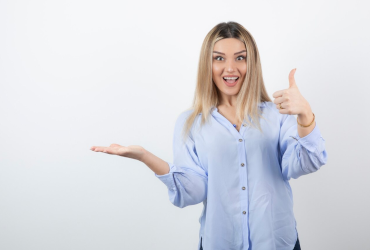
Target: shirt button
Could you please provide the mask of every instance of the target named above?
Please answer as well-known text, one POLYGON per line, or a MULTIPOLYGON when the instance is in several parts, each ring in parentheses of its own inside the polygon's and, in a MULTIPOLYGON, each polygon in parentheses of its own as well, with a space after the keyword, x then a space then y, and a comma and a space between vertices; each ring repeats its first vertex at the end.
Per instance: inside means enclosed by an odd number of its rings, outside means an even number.
POLYGON ((243 187, 241 188, 244 190, 247 188, 243 187))
POLYGON ((242 168, 244 165, 244 163, 241 163, 242 168))
POLYGON ((243 124, 243 126, 246 126, 246 124, 243 124))
POLYGON ((243 214, 246 214, 246 211, 243 211, 243 214))
POLYGON ((240 142, 242 142, 242 139, 239 139, 240 142))

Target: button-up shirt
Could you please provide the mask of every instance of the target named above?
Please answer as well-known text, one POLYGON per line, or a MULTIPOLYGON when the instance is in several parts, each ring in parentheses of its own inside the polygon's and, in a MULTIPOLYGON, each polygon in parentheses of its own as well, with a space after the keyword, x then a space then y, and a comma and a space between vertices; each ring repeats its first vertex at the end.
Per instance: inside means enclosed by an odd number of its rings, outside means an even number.
POLYGON ((219 113, 217 107, 213 106, 209 122, 200 127, 200 120, 202 113, 198 114, 185 141, 182 140, 182 131, 185 121, 193 111, 192 109, 182 112, 177 118, 175 125, 173 141, 173 162, 167 162, 170 168, 169 173, 162 175, 155 174, 168 188, 169 199, 173 205, 181 208, 203 202, 203 210, 199 219, 200 226, 198 250, 202 241, 203 250, 293 250, 298 236, 293 209, 293 196, 289 181, 291 177, 295 179, 303 175, 315 172, 327 162, 327 154, 325 148, 325 141, 319 130, 317 122, 313 130, 307 135, 301 138, 298 134, 296 116, 280 113, 273 102, 262 102, 257 105, 264 119, 260 119, 262 133, 256 128, 246 124, 245 119, 239 131, 234 127, 232 123, 219 113))

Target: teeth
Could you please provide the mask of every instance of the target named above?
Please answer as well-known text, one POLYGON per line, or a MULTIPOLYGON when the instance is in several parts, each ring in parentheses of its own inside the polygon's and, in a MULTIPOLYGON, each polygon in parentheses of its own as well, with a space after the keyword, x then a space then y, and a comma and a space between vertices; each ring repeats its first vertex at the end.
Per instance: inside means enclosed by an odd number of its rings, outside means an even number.
POLYGON ((237 77, 223 77, 224 79, 229 80, 235 80, 239 78, 237 77))

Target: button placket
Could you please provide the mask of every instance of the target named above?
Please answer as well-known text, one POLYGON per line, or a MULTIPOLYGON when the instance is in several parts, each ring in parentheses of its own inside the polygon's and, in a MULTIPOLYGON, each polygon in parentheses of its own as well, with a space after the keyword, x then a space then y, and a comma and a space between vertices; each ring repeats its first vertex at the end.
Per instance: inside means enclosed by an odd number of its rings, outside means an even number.
POLYGON ((239 169, 240 183, 241 187, 240 194, 241 204, 240 202, 241 207, 240 207, 242 215, 242 229, 243 240, 244 242, 248 242, 249 232, 248 223, 249 225, 248 219, 249 221, 249 215, 248 211, 249 207, 248 201, 249 203, 248 181, 248 173, 247 168, 243 168, 246 167, 246 160, 245 141, 244 136, 245 128, 246 130, 244 123, 243 125, 243 129, 241 129, 241 134, 242 138, 237 138, 238 142, 238 153, 239 163, 241 167, 239 169))
POLYGON ((218 113, 216 108, 212 113, 215 118, 233 135, 235 139, 237 144, 236 144, 238 156, 237 160, 241 167, 239 169, 239 179, 242 186, 240 192, 240 208, 242 215, 241 219, 242 221, 242 236, 245 248, 248 249, 249 245, 249 229, 248 225, 249 215, 250 214, 246 212, 249 210, 249 206, 248 177, 247 179, 248 174, 246 166, 247 161, 246 160, 246 155, 244 139, 244 134, 249 128, 246 123, 243 123, 239 131, 237 131, 231 123, 225 117, 218 113))

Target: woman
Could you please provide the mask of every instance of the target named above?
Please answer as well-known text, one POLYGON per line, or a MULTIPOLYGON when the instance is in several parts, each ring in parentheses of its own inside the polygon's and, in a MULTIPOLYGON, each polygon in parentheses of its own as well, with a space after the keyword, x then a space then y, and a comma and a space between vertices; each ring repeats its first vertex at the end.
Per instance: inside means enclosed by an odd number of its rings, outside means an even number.
POLYGON ((197 84, 192 107, 178 116, 175 126, 173 142, 173 163, 165 161, 137 145, 123 146, 114 143, 109 147, 91 147, 93 151, 114 154, 139 160, 146 164, 167 187, 170 200, 174 205, 181 208, 203 202, 203 210, 199 219, 200 225, 198 249, 213 250, 285 250, 300 249, 293 209, 293 198, 289 180, 316 171, 327 162, 327 155, 322 137, 309 104, 300 93, 294 79, 295 69, 289 73, 289 88, 273 93, 273 103, 265 90, 258 49, 252 36, 243 26, 235 22, 217 24, 207 35, 203 43, 199 63, 197 84))

